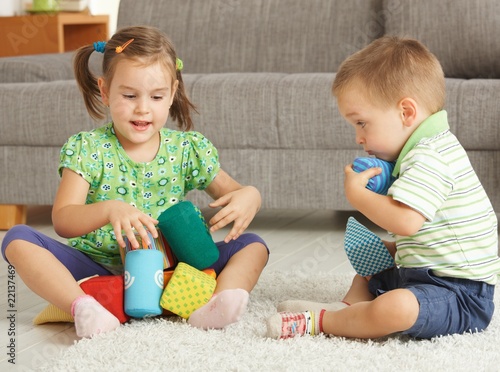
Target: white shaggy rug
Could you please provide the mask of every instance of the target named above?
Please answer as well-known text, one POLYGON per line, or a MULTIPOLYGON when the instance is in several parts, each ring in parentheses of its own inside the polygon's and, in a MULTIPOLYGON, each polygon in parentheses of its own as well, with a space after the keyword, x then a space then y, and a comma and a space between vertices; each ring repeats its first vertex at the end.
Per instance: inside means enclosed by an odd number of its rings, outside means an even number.
MULTIPOLYGON (((248 311, 240 322, 222 330, 203 331, 192 327, 179 318, 162 318, 134 321, 121 327, 116 331, 89 339, 82 339, 43 366, 40 370, 53 371, 258 371, 469 371, 500 371, 500 313, 496 313, 488 329, 484 333, 449 336, 426 341, 419 341, 400 336, 395 336, 374 340, 356 340, 322 336, 297 338, 286 340, 274 340, 265 338, 265 318, 274 313, 278 302, 287 299, 304 299, 320 301, 333 301, 341 298, 350 284, 351 276, 316 273, 306 278, 302 276, 281 272, 265 272, 251 295, 248 311)), ((498 295, 494 300, 499 309, 498 295)))

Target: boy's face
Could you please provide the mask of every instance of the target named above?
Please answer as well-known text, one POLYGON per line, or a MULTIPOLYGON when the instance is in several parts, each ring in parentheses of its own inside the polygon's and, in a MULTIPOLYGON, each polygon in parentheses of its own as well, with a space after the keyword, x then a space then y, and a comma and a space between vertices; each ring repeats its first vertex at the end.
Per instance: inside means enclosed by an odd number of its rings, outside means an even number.
POLYGON ((355 130, 355 137, 356 143, 362 145, 365 152, 380 159, 388 161, 395 161, 398 157, 404 145, 410 136, 411 132, 408 127, 403 124, 403 111, 399 108, 397 102, 392 106, 387 108, 378 106, 367 99, 367 95, 363 93, 364 89, 361 85, 357 84, 346 88, 344 92, 337 98, 339 110, 341 114, 355 130))

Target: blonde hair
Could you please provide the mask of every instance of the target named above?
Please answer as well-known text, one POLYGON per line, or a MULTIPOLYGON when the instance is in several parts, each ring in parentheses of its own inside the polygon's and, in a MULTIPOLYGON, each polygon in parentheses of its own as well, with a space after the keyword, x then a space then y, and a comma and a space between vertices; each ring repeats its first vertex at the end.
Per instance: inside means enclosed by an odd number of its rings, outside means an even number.
POLYGON ((365 90, 367 98, 385 107, 395 104, 405 97, 409 97, 414 99, 433 114, 443 109, 446 95, 444 73, 438 60, 426 47, 417 40, 392 36, 384 36, 374 41, 366 47, 346 59, 340 66, 335 78, 332 89, 333 96, 339 97, 353 82, 360 83, 365 90))
MULTIPOLYGON (((176 68, 177 57, 173 45, 166 35, 156 28, 145 26, 135 26, 121 29, 105 44, 102 68, 103 77, 109 87, 113 78, 117 63, 122 59, 129 59, 143 65, 148 65, 160 63, 172 77, 172 82, 178 81, 178 88, 175 94, 169 114, 182 130, 191 130, 193 125, 190 113, 192 109, 196 111, 195 107, 188 99, 183 82, 181 71, 176 68), (118 54, 115 49, 131 39, 135 39, 118 54)), ((87 110, 94 119, 101 119, 105 117, 106 108, 102 102, 96 76, 91 73, 89 65, 89 58, 95 50, 94 45, 86 45, 77 50, 74 60, 74 69, 76 80, 82 93, 87 110)))

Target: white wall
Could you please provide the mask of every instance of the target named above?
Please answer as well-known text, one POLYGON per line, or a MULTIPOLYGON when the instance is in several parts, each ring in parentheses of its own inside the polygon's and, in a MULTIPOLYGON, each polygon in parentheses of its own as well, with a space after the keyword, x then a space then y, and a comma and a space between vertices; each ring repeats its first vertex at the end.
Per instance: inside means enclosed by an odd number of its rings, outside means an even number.
POLYGON ((1 0, 0 7, 0 16, 12 16, 16 15, 21 14, 22 8, 22 0, 1 0))
POLYGON ((92 14, 105 14, 109 15, 109 32, 110 38, 116 30, 117 17, 120 0, 89 0, 89 9, 92 14))

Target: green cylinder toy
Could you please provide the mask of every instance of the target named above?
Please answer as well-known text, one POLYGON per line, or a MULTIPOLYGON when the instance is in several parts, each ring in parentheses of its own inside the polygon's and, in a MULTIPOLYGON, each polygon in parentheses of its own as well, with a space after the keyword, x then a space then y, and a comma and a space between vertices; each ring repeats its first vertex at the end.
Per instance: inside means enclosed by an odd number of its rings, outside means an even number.
POLYGON ((169 244, 172 251, 179 262, 183 262, 199 270, 205 269, 214 263, 219 257, 219 250, 214 242, 201 213, 190 201, 182 201, 165 210, 158 218, 159 222, 158 226, 160 230, 169 244))

